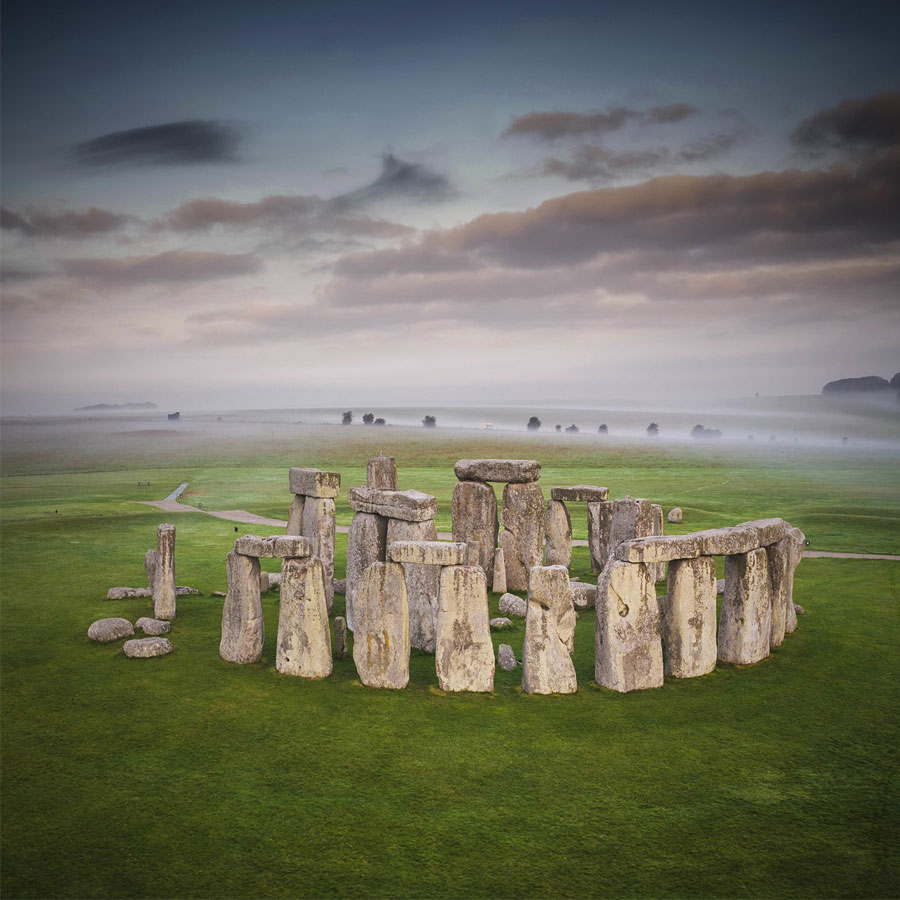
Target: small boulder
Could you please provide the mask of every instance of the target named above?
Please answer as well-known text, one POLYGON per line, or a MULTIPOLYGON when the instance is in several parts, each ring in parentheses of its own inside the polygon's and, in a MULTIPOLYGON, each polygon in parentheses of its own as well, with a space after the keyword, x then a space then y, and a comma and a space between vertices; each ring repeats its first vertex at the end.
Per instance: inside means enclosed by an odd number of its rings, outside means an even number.
POLYGON ((506 593, 501 596, 499 603, 499 610, 504 613, 521 617, 525 617, 527 610, 527 602, 523 599, 514 594, 506 593))
POLYGON ((798 615, 805 615, 805 609, 799 604, 793 604, 795 613, 798 615))
POLYGON ((491 630, 502 630, 510 628, 514 625, 509 618, 503 617, 491 618, 489 623, 491 630))
POLYGON ((118 587, 113 587, 108 590, 106 597, 107 600, 116 600, 148 597, 152 596, 152 591, 148 588, 118 587))
POLYGON ((199 595, 200 591, 196 589, 190 587, 182 586, 177 586, 175 589, 176 596, 199 595))
POLYGON ((333 579, 333 589, 334 593, 337 593, 342 595, 346 595, 346 579, 333 579))
POLYGON ((89 639, 101 642, 111 642, 134 634, 133 626, 129 620, 117 617, 96 620, 89 628, 87 634, 89 639))
POLYGON ((227 596, 225 592, 219 591, 213 591, 212 594, 213 597, 218 597, 223 598, 227 596))
POLYGON ((681 524, 683 520, 683 513, 681 508, 675 507, 670 510, 667 516, 668 523, 681 524))
POLYGON ((510 645, 505 644, 501 644, 498 649, 498 662, 501 668, 507 671, 511 671, 516 667, 517 663, 514 653, 510 645))
POLYGON ((172 652, 172 645, 168 639, 161 637, 150 637, 146 638, 129 640, 124 643, 123 648, 125 655, 131 658, 148 658, 161 656, 172 652))
POLYGON ((140 617, 135 624, 135 627, 143 631, 146 635, 157 636, 169 633, 171 629, 171 622, 147 617, 140 617))
POLYGON ((717 579, 716 584, 716 588, 717 594, 724 594, 725 586, 725 578, 721 579, 717 579))

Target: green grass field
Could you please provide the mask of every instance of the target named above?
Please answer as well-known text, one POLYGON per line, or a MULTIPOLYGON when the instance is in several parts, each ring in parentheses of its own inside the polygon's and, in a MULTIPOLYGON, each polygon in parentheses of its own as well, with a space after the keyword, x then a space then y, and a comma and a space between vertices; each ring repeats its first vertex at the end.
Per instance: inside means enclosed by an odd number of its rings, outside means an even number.
MULTIPOLYGON (((224 558, 235 537, 234 524, 196 513, 167 515, 131 501, 158 498, 188 480, 187 503, 286 518, 288 465, 332 467, 344 476, 337 520, 349 524, 348 488, 364 482, 365 459, 382 448, 397 455, 401 485, 437 495, 439 528, 448 530, 453 461, 464 456, 530 456, 543 461, 543 485, 592 483, 685 509, 683 532, 777 514, 805 530, 814 549, 900 553, 900 468, 896 457, 859 452, 650 447, 552 439, 335 428, 223 440, 143 437, 4 446, 2 494, 2 897, 584 897, 588 896, 893 897, 900 895, 900 663, 900 562, 806 559, 796 573, 795 600, 807 609, 797 632, 765 662, 750 668, 723 667, 705 678, 667 682, 662 690, 619 695, 593 685, 593 613, 581 613, 576 632, 577 695, 529 697, 520 690, 521 673, 497 670, 493 696, 446 695, 438 690, 433 658, 413 650, 409 688, 399 693, 362 688, 350 658, 336 661, 333 677, 319 683, 281 676, 273 669, 278 594, 265 595, 267 639, 261 664, 229 665, 217 657, 222 600, 209 594, 226 588, 224 558), (170 657, 143 661, 124 658, 120 645, 88 642, 86 628, 97 617, 150 615, 149 600, 103 600, 109 586, 144 584, 143 556, 162 520, 176 523, 178 583, 198 587, 203 595, 180 599, 170 657)), ((524 622, 498 636, 521 656, 524 622)), ((572 573, 591 581, 586 550, 576 549, 572 573)), ((347 537, 338 534, 336 576, 343 576, 347 537)), ((586 537, 584 514, 572 505, 576 537, 586 537)), ((240 533, 272 531, 237 525, 240 533)))

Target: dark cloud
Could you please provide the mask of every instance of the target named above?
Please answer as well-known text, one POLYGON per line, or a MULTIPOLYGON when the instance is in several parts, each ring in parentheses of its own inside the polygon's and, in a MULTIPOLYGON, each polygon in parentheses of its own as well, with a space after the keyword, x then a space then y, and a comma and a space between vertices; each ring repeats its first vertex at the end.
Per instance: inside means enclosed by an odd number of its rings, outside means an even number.
POLYGON ((821 110, 800 123, 791 135, 793 143, 799 148, 814 153, 829 149, 878 149, 900 145, 900 92, 886 91, 869 97, 856 99, 847 99, 835 106, 821 110))
POLYGON ((456 197, 458 193, 446 176, 422 164, 405 161, 388 152, 382 158, 382 170, 379 176, 369 184, 337 197, 332 201, 338 208, 363 205, 373 201, 395 197, 411 199, 425 203, 442 202, 456 197))
POLYGON ((231 126, 219 121, 203 120, 182 121, 121 131, 100 136, 76 145, 74 149, 75 159, 83 166, 138 165, 156 165, 160 166, 211 163, 229 163, 237 161, 237 149, 241 139, 240 133, 231 126))
POLYGON ((699 111, 696 107, 683 103, 654 107, 644 111, 621 107, 610 108, 607 112, 581 113, 556 111, 546 112, 535 112, 516 118, 506 130, 504 136, 529 137, 544 141, 553 141, 563 138, 605 135, 621 128, 629 121, 638 121, 645 124, 667 124, 677 122, 699 111))
POLYGON ((650 171, 667 160, 670 153, 664 148, 640 150, 614 151, 601 145, 585 145, 576 149, 571 160, 565 160, 553 157, 547 159, 543 162, 540 172, 545 175, 557 175, 573 181, 589 181, 594 182, 614 180, 621 177, 650 171))
POLYGON ((61 268, 66 275, 91 282, 121 285, 130 285, 157 283, 176 283, 222 279, 257 273, 262 269, 262 261, 253 254, 232 254, 175 250, 151 256, 139 256, 117 259, 113 258, 73 259, 61 261, 61 268))
POLYGON ((112 232, 123 228, 133 218, 94 207, 83 210, 56 212, 30 208, 22 215, 3 209, 0 213, 0 228, 17 230, 26 235, 36 237, 49 237, 69 239, 79 239, 112 232))
POLYGON ((729 151, 745 137, 745 132, 741 129, 696 139, 678 151, 676 155, 677 159, 686 162, 692 162, 703 161, 721 156, 729 151))

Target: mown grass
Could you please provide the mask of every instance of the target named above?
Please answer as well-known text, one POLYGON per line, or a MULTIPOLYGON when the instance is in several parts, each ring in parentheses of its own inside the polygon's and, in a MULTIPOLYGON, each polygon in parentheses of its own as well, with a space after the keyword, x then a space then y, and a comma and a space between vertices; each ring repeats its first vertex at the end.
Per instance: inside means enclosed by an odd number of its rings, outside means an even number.
MULTIPOLYGON (((350 657, 336 662, 334 676, 320 683, 279 676, 273 668, 278 595, 265 596, 267 635, 263 662, 249 667, 224 663, 217 655, 222 601, 209 593, 225 587, 224 556, 235 537, 233 524, 193 513, 176 516, 178 582, 200 588, 204 595, 180 600, 170 657, 128 661, 117 644, 95 645, 84 636, 90 621, 103 616, 149 614, 149 602, 102 600, 111 585, 143 583, 143 556, 165 514, 130 501, 161 497, 185 479, 205 506, 286 515, 286 461, 264 453, 231 467, 161 454, 136 469, 95 458, 95 471, 8 475, 3 482, 2 579, 2 896, 8 897, 266 897, 897 896, 900 826, 898 665, 900 562, 814 559, 799 567, 794 598, 808 610, 795 634, 765 662, 750 668, 723 667, 703 679, 667 682, 663 690, 617 695, 593 685, 593 614, 580 614, 574 655, 580 688, 574 697, 529 697, 520 692, 521 673, 498 670, 492 696, 447 695, 438 690, 432 657, 414 651, 407 691, 373 691, 360 686, 350 657)), ((684 531, 775 512, 813 534, 833 535, 834 549, 897 550, 897 470, 866 457, 819 469, 743 458, 718 460, 656 450, 607 458, 591 469, 588 459, 545 458, 544 484, 589 482, 685 508, 684 531)), ((453 481, 447 456, 501 455, 510 445, 433 447, 432 461, 400 443, 401 484, 438 495, 445 528, 453 481)), ((346 489, 363 480, 364 457, 336 460, 346 489)), ((520 622, 495 638, 521 652, 525 626, 520 622)), ((329 464, 295 446, 290 464, 329 464)), ((588 579, 587 551, 576 549, 572 572, 588 579)), ((344 574, 346 537, 337 536, 337 575, 344 574)))

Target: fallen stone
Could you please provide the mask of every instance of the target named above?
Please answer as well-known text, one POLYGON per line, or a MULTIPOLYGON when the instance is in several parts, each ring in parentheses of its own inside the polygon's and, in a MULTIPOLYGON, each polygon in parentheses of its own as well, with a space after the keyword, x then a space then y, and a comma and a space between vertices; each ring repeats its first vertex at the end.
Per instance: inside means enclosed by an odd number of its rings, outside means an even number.
POLYGON ((667 521, 674 524, 681 524, 683 520, 683 512, 681 508, 675 507, 670 510, 667 516, 667 521))
POLYGON ((405 688, 409 679, 409 658, 410 650, 408 608, 405 581, 402 565, 395 563, 375 562, 367 567, 360 578, 354 605, 355 625, 353 648, 353 657, 361 682, 368 687, 399 689, 405 688))
POLYGON ((504 630, 512 627, 513 625, 512 621, 508 618, 504 617, 491 618, 489 622, 491 630, 504 630))
POLYGON ((223 608, 220 656, 223 660, 244 664, 255 663, 261 658, 264 636, 264 626, 260 593, 259 562, 257 558, 230 551, 225 558, 228 580, 228 590, 223 608))
POLYGON ((805 615, 805 610, 803 606, 799 604, 793 604, 795 614, 800 615, 805 615))
POLYGON ((352 520, 349 530, 347 545, 346 586, 346 615, 348 627, 351 631, 356 632, 355 617, 355 600, 360 580, 365 569, 374 562, 384 562, 386 558, 386 544, 387 520, 381 516, 365 513, 357 513, 352 520))
POLYGON ((334 656, 338 658, 345 658, 347 651, 347 626, 344 617, 337 616, 334 620, 334 656))
POLYGON ((346 594, 346 579, 334 579, 333 582, 333 593, 344 595, 346 594))
POLYGON ((545 562, 546 566, 561 565, 568 568, 571 563, 572 551, 572 532, 570 515, 566 506, 562 501, 551 499, 547 504, 544 520, 545 544, 545 562))
POLYGON ((651 564, 663 563, 675 560, 696 558, 702 555, 703 539, 694 533, 685 535, 655 536, 628 540, 618 545, 615 550, 615 557, 624 562, 651 564))
POLYGON ((532 567, 540 565, 543 552, 544 524, 544 498, 538 482, 505 484, 500 517, 504 528, 499 537, 500 545, 503 549, 508 589, 513 590, 528 590, 528 573, 532 567))
POLYGON ((499 600, 499 610, 510 615, 514 615, 520 617, 525 617, 527 610, 527 601, 511 593, 504 593, 499 600))
POLYGON ((478 545, 478 564, 485 570, 489 583, 493 580, 494 551, 497 544, 498 532, 497 501, 493 488, 488 484, 475 481, 459 481, 454 485, 451 511, 453 540, 464 542, 475 541, 478 545))
POLYGON ((511 671, 515 669, 517 662, 512 647, 506 644, 500 644, 498 648, 498 662, 501 668, 507 671, 511 671))
POLYGON ((173 648, 169 640, 162 637, 148 637, 146 638, 129 640, 124 643, 122 648, 125 656, 132 658, 152 658, 162 656, 172 652, 173 648))
POLYGON ((98 620, 92 623, 88 630, 87 635, 89 639, 101 642, 108 642, 115 641, 135 633, 130 620, 115 617, 98 620))
POLYGON ((303 519, 305 503, 305 497, 301 495, 294 495, 289 511, 287 525, 285 531, 285 535, 301 535, 303 532, 303 519))
POLYGON ((333 472, 328 472, 310 468, 291 467, 289 471, 289 482, 291 492, 296 495, 321 499, 334 499, 339 495, 341 478, 339 473, 333 472))
POLYGON ((612 503, 599 501, 587 503, 588 521, 588 541, 592 572, 599 574, 604 568, 610 557, 610 532, 612 520, 612 503))
POLYGON ((395 458, 381 455, 369 459, 367 465, 367 478, 366 483, 367 487, 376 489, 396 491, 398 486, 397 468, 395 458))
POLYGON ((200 590, 185 586, 176 586, 175 590, 176 596, 200 595, 200 590))
POLYGON ((141 630, 148 635, 157 636, 169 633, 171 629, 171 623, 168 621, 156 619, 148 617, 140 617, 135 624, 135 627, 141 630))
POLYGON ((725 590, 721 606, 718 634, 718 659, 723 662, 745 665, 755 663, 769 655, 771 630, 772 609, 766 549, 758 548, 747 553, 727 556, 725 564, 725 590))
POLYGON ((582 583, 576 580, 570 579, 570 592, 572 596, 573 606, 577 610, 595 609, 597 590, 597 586, 587 583, 582 583))
MULTIPOLYGON (((435 639, 440 583, 440 567, 403 562, 409 612, 409 634, 411 646, 433 654, 435 648, 435 639)), ((437 533, 434 521, 412 522, 390 519, 387 528, 387 547, 396 542, 422 542, 437 543, 437 533)))
POLYGON ((155 583, 157 567, 157 552, 154 548, 146 551, 145 558, 145 570, 151 595, 155 583))
POLYGON ((234 546, 234 552, 248 557, 259 558, 298 558, 311 556, 311 543, 306 537, 298 535, 275 535, 269 536, 243 535, 236 540, 234 546))
POLYGON ((689 536, 700 539, 700 555, 706 556, 731 555, 745 553, 758 548, 759 544, 759 537, 756 529, 742 526, 733 526, 696 532, 689 536))
POLYGON ((527 605, 526 625, 523 652, 523 691, 528 694, 563 694, 577 692, 577 678, 571 657, 574 634, 575 614, 572 604, 567 571, 564 566, 532 567, 530 574, 530 584, 527 605))
POLYGON ((499 482, 512 483, 525 483, 539 481, 541 469, 540 462, 533 460, 491 459, 464 460, 457 461, 454 467, 454 471, 459 481, 499 482))
POLYGON ((329 614, 333 605, 333 586, 336 518, 335 517, 335 500, 328 498, 309 498, 305 500, 302 529, 301 533, 310 543, 311 555, 319 559, 323 564, 326 603, 329 614))
POLYGON ((490 633, 486 575, 478 566, 450 566, 440 570, 440 595, 436 639, 436 672, 440 689, 444 691, 492 692, 495 666, 494 653, 490 633))
POLYGON ((390 544, 388 548, 389 559, 394 562, 436 566, 461 565, 465 563, 467 554, 467 544, 458 542, 434 541, 397 541, 390 544))
POLYGON ((662 687, 664 682, 664 671, 658 606, 654 583, 648 565, 612 560, 603 571, 598 582, 596 626, 595 679, 597 684, 621 692, 662 687))
POLYGON ((175 563, 174 559, 176 530, 174 525, 165 523, 158 526, 157 531, 156 571, 153 590, 154 618, 170 620, 176 618, 175 563))
POLYGON ((332 673, 331 635, 326 603, 324 567, 320 558, 315 556, 305 559, 286 559, 282 567, 282 578, 276 653, 276 669, 283 674, 313 679, 325 678, 332 673))
POLYGON ((106 597, 107 600, 118 600, 134 598, 145 598, 152 595, 151 590, 146 588, 118 587, 113 587, 108 590, 106 597))
POLYGON ((494 552, 493 563, 493 579, 492 588, 493 592, 504 594, 507 590, 507 584, 505 562, 503 551, 501 548, 497 547, 494 552))
POLYGON ((551 487, 551 500, 567 502, 601 502, 607 500, 609 491, 607 487, 602 487, 590 485, 578 485, 567 487, 551 487))
POLYGON ((676 560, 669 563, 666 596, 660 600, 661 630, 664 653, 664 674, 676 678, 690 678, 710 673, 715 669, 717 656, 716 631, 716 578, 715 561, 711 556, 693 559, 676 560))
POLYGON ((355 487, 350 490, 349 499, 350 506, 353 511, 380 515, 388 518, 413 522, 420 522, 434 519, 437 509, 436 499, 432 496, 415 490, 401 491, 392 491, 362 487, 355 487))

